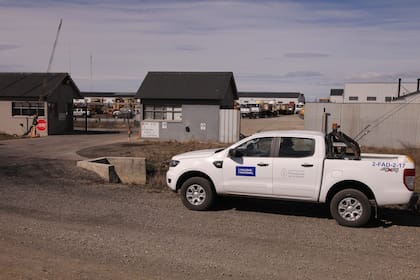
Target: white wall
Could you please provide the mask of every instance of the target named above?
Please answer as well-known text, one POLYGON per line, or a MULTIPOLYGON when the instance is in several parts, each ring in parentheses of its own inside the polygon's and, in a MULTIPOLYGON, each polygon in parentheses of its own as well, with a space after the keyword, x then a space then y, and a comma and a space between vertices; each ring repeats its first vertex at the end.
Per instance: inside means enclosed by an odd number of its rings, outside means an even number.
POLYGON ((322 131, 322 119, 324 110, 330 114, 328 121, 328 131, 331 131, 331 127, 332 123, 338 123, 341 127, 342 131, 352 137, 360 135, 364 135, 359 142, 362 145, 372 147, 402 148, 409 146, 420 147, 420 104, 406 103, 369 104, 329 103, 306 103, 305 108, 305 129, 322 131))
MULTIPOLYGON (((5 133, 11 135, 15 135, 22 136, 32 124, 33 116, 12 116, 12 101, 0 101, 0 132, 5 133)), ((45 101, 44 106, 45 116, 38 117, 38 120, 42 119, 46 120, 48 126, 47 106, 45 101)), ((48 136, 48 128, 43 132, 37 131, 37 134, 44 136, 48 136)))
POLYGON ((344 99, 343 95, 339 96, 330 96, 330 102, 335 103, 343 103, 344 99))

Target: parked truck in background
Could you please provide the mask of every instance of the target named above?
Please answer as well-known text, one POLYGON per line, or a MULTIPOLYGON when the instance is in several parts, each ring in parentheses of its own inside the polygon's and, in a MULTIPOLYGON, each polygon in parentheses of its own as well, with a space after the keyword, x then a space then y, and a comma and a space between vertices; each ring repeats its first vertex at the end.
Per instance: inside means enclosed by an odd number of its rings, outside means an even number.
POLYGON ((248 118, 253 119, 261 117, 261 107, 259 103, 249 103, 247 104, 242 104, 240 105, 240 109, 241 117, 244 118, 248 118))
POLYGON ((261 108, 260 115, 261 118, 273 117, 275 114, 275 107, 273 103, 274 102, 261 102, 260 107, 261 108))
POLYGON ((299 114, 303 108, 304 107, 304 103, 302 102, 300 102, 296 104, 294 113, 297 114, 299 114))
POLYGON ((361 154, 359 144, 343 133, 335 129, 327 135, 320 132, 300 131, 277 131, 257 133, 238 142, 225 149, 218 149, 195 151, 173 156, 166 176, 167 184, 173 191, 179 191, 184 205, 191 210, 206 210, 210 208, 218 195, 234 195, 324 203, 328 205, 332 216, 340 225, 355 227, 365 225, 371 218, 377 206, 401 204, 415 205, 419 195, 414 192, 415 184, 415 164, 410 157, 403 155, 381 154, 361 154))
POLYGON ((240 109, 241 117, 244 118, 249 118, 250 116, 250 107, 249 109, 248 104, 242 104, 240 105, 240 109))
POLYGON ((288 115, 298 113, 302 107, 304 103, 300 103, 295 106, 295 102, 283 103, 274 101, 276 100, 270 101, 262 100, 258 100, 254 103, 241 104, 240 106, 241 118, 260 118, 275 117, 281 115, 288 115))
POLYGON ((259 118, 260 116, 261 111, 260 104, 256 103, 252 104, 248 104, 249 108, 250 108, 250 112, 249 117, 252 118, 259 118))
POLYGON ((291 103, 282 103, 280 107, 280 114, 285 115, 287 115, 294 114, 295 106, 294 102, 289 102, 291 103))

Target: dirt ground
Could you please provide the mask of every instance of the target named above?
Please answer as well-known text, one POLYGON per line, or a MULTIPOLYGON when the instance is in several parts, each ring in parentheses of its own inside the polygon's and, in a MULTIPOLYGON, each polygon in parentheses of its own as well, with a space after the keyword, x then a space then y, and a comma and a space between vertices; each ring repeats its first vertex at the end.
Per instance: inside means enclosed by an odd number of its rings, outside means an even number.
MULTIPOLYGON (((126 153, 137 150, 146 150, 152 155, 169 147, 142 143, 125 143, 125 138, 117 135, 76 135, 69 138, 59 136, 46 139, 0 141, 0 279, 372 279, 420 279, 420 251, 416 245, 420 243, 420 215, 388 207, 381 209, 379 220, 368 227, 355 229, 338 226, 330 217, 327 208, 323 205, 263 200, 231 198, 220 199, 216 209, 206 212, 192 212, 183 207, 178 195, 165 189, 149 186, 128 186, 117 184, 105 184, 96 175, 75 166, 75 161, 83 155, 93 156, 99 153, 126 153)), ((264 128, 279 125, 274 118, 271 125, 266 119, 264 128)))
POLYGON ((0 141, 2 140, 6 140, 13 139, 16 138, 10 135, 0 133, 0 141))
POLYGON ((304 129, 304 120, 297 115, 289 115, 285 116, 282 116, 274 118, 248 119, 241 119, 241 133, 245 135, 250 135, 254 133, 262 131, 279 130, 300 130, 304 129))

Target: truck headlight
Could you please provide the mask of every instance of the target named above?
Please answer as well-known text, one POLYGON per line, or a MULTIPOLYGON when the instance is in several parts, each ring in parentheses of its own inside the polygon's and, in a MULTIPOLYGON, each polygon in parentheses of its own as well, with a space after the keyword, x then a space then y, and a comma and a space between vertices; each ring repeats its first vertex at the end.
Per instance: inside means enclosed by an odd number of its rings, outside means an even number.
POLYGON ((169 163, 169 167, 176 167, 180 162, 181 161, 175 160, 171 160, 169 163))

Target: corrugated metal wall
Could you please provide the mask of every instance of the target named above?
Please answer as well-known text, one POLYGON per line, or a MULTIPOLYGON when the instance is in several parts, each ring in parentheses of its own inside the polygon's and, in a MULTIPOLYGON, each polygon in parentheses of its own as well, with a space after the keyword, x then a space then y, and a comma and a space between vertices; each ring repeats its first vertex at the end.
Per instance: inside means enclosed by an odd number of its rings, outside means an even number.
POLYGON ((341 125, 341 130, 352 137, 362 136, 359 142, 361 145, 375 147, 402 148, 409 146, 412 147, 420 147, 420 104, 405 103, 399 104, 365 104, 333 103, 307 103, 305 106, 305 130, 313 130, 322 131, 323 124, 322 120, 324 111, 330 114, 328 121, 329 132, 332 123, 337 123, 341 125))
POLYGON ((231 109, 221 109, 219 113, 219 118, 220 122, 219 129, 219 142, 226 143, 233 143, 239 141, 240 127, 240 114, 239 110, 231 109))

